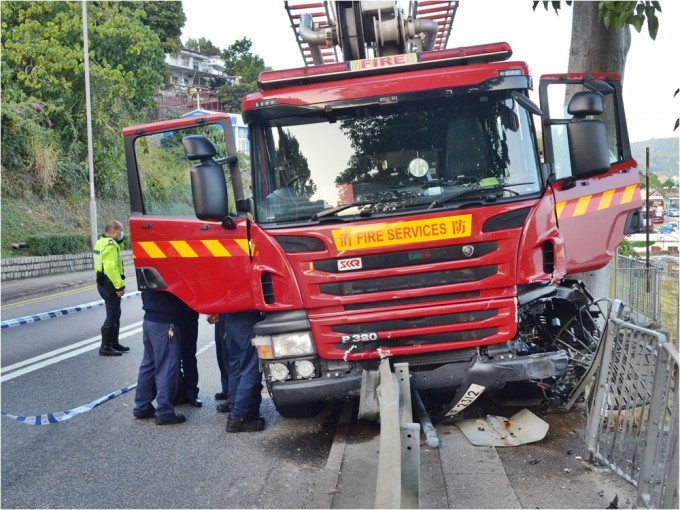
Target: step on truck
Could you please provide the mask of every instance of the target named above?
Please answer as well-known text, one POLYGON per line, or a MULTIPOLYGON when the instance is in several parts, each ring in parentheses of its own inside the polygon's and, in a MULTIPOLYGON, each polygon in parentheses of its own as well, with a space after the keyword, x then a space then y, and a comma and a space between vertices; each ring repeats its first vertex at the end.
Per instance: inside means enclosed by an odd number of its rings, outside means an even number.
POLYGON ((461 411, 484 391, 524 380, 540 388, 548 404, 558 407, 570 402, 592 360, 607 311, 605 300, 595 298, 574 274, 606 267, 623 237, 641 228, 639 175, 630 151, 619 75, 598 72, 543 75, 538 86, 540 107, 528 97, 533 84, 527 63, 513 59, 507 42, 446 49, 446 44, 458 2, 414 2, 407 14, 393 2, 341 2, 286 5, 305 65, 294 69, 266 71, 259 76, 259 91, 243 98, 242 127, 234 114, 216 113, 125 128, 124 135, 131 206, 130 233, 139 288, 172 292, 197 311, 205 314, 260 310, 266 317, 255 326, 254 339, 266 384, 278 411, 287 418, 313 414, 326 401, 360 395, 363 374, 376 370, 382 357, 409 363, 412 388, 455 395, 438 412, 449 416, 461 411))

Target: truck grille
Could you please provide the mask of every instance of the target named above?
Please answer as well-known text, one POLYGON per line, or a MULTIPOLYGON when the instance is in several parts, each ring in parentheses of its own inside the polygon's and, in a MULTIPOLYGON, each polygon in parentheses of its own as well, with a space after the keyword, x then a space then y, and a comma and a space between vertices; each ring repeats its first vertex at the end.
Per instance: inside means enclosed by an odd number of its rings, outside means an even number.
POLYGON ((322 293, 339 296, 349 296, 377 292, 404 290, 430 287, 479 281, 494 275, 499 271, 497 265, 475 267, 423 273, 356 280, 324 284, 319 285, 319 289, 322 293))

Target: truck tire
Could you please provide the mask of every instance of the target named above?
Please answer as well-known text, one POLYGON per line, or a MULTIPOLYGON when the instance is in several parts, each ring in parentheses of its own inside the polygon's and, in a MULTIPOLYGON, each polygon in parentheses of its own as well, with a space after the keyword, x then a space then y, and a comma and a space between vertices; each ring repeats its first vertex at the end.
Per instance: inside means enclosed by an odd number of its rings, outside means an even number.
POLYGON ((313 402, 298 404, 292 404, 284 405, 278 404, 274 399, 274 404, 277 411, 283 418, 309 418, 317 415, 323 408, 325 403, 323 402, 313 402))

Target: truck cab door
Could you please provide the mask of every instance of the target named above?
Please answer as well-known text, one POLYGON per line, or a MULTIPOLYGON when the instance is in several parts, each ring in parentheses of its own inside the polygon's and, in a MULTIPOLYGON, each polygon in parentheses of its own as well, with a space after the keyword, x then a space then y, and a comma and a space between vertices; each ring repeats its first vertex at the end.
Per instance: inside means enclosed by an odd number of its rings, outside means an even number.
POLYGON ((166 290, 174 294, 195 310, 205 314, 253 310, 254 306, 250 282, 251 252, 249 225, 244 213, 237 215, 235 205, 243 196, 230 117, 226 113, 203 117, 178 119, 128 128, 124 132, 131 210, 130 233, 139 290, 166 290), (199 219, 195 208, 196 192, 193 173, 200 161, 188 159, 183 146, 184 137, 197 134, 210 140, 217 153, 209 159, 213 179, 217 174, 220 182, 200 198, 210 200, 210 195, 223 197, 223 209, 230 212, 224 216, 199 219))
POLYGON ((616 74, 596 73, 590 74, 547 75, 541 77, 539 90, 543 124, 544 160, 553 171, 549 179, 549 187, 554 196, 557 224, 564 240, 567 274, 598 269, 605 266, 610 260, 624 236, 636 232, 641 225, 639 176, 636 163, 631 156, 622 98, 620 77, 616 74), (588 115, 586 119, 596 119, 604 122, 606 129, 606 142, 609 154, 609 167, 594 175, 583 176, 572 170, 572 159, 581 153, 578 140, 568 140, 568 124, 577 120, 567 112, 567 105, 576 92, 596 91, 602 95, 604 108, 600 115, 588 115))

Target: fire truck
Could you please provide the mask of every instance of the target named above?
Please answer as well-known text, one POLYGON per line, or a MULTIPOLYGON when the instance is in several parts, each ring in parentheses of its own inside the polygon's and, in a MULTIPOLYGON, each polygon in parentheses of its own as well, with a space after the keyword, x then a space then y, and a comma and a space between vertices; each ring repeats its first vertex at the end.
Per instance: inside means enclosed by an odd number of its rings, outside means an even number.
POLYGON ((131 205, 130 230, 139 289, 172 292, 197 311, 205 314, 260 310, 266 317, 255 326, 253 343, 257 347, 264 379, 278 412, 287 418, 315 414, 323 402, 357 396, 383 358, 409 364, 412 389, 453 395, 438 412, 447 417, 461 411, 483 392, 522 380, 538 386, 552 407, 572 403, 601 337, 607 312, 606 300, 593 298, 583 283, 571 275, 606 267, 622 238, 641 228, 639 175, 630 151, 619 75, 598 72, 543 75, 538 86, 540 107, 528 97, 534 83, 526 63, 512 59, 512 48, 506 42, 446 48, 458 2, 412 2, 407 14, 394 2, 335 2, 285 5, 305 64, 299 68, 261 72, 258 91, 243 98, 243 118, 249 128, 250 168, 240 167, 229 114, 219 113, 125 128, 124 132, 131 205), (162 197, 153 184, 160 178, 177 180, 178 193, 162 197))

